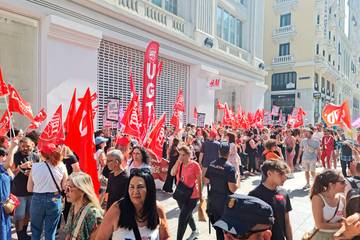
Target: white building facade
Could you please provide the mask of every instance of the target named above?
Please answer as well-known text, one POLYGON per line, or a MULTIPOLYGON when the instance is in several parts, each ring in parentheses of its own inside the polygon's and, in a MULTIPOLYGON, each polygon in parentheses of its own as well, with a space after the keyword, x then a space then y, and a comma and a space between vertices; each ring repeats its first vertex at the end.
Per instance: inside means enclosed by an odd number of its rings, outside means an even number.
MULTIPOLYGON (((168 120, 172 113, 172 106, 179 88, 184 88, 187 117, 186 121, 193 121, 192 111, 196 105, 198 112, 206 113, 205 123, 214 122, 216 114, 215 103, 217 98, 235 108, 240 104, 246 111, 254 111, 263 107, 266 88, 264 81, 266 73, 263 69, 263 22, 264 0, 75 0, 71 1, 59 0, 0 0, 0 64, 3 69, 5 80, 13 84, 24 98, 32 104, 34 112, 44 106, 51 115, 61 103, 66 111, 74 88, 77 87, 78 97, 84 93, 87 86, 98 93, 99 114, 97 122, 98 128, 102 126, 102 113, 109 99, 118 97, 125 108, 130 98, 128 77, 130 67, 134 76, 138 93, 142 92, 142 73, 144 52, 148 42, 152 40, 160 42, 160 57, 163 62, 163 70, 157 84, 156 112, 159 117, 165 110, 168 120), (209 81, 214 79, 220 79, 221 88, 216 90, 209 88, 209 81)), ((19 125, 26 126, 25 120, 17 117, 19 125)))

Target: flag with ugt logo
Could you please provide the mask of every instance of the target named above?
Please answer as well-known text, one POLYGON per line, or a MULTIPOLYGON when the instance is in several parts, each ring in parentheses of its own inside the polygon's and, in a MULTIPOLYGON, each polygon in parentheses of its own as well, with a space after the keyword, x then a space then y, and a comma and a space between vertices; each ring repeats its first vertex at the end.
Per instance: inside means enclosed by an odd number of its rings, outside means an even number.
POLYGON ((165 126, 166 116, 164 112, 163 114, 160 118, 157 123, 152 130, 149 136, 146 146, 150 152, 152 152, 156 157, 159 162, 162 158, 163 145, 165 140, 165 126))
POLYGON ((338 126, 343 127, 350 129, 351 127, 350 116, 350 112, 348 102, 346 99, 341 105, 327 104, 324 108, 322 113, 322 117, 328 127, 334 126, 338 126))
POLYGON ((129 135, 130 135, 138 139, 140 139, 140 128, 139 109, 139 105, 138 96, 136 95, 132 97, 130 102, 127 108, 123 118, 122 121, 123 126, 124 124, 124 128, 123 133, 129 135))
POLYGON ((10 120, 12 116, 11 113, 12 112, 6 111, 5 112, 0 120, 0 136, 5 136, 8 132, 10 129, 11 125, 10 124, 10 120))

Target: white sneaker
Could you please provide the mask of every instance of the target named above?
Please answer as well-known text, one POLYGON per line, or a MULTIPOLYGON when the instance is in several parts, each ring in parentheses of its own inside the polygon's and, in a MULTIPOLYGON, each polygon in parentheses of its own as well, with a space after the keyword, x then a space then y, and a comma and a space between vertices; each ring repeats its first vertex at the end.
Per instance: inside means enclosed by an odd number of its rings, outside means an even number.
POLYGON ((186 239, 188 240, 193 240, 198 239, 199 235, 199 231, 197 230, 193 231, 192 231, 191 235, 186 239))

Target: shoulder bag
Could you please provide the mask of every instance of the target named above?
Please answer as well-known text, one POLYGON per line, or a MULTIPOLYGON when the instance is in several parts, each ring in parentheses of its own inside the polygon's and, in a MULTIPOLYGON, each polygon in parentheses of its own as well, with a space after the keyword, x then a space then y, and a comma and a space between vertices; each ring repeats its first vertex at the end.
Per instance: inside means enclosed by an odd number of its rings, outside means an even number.
POLYGON ((182 171, 183 163, 181 163, 180 167, 180 171, 179 175, 180 179, 178 184, 173 195, 173 198, 178 201, 184 203, 185 203, 189 200, 191 196, 193 191, 193 187, 189 187, 184 184, 182 175, 182 171))
MULTIPOLYGON (((316 228, 315 226, 312 231, 306 232, 305 233, 302 238, 302 240, 309 240, 313 239, 314 236, 318 233, 320 229, 316 228)), ((335 211, 334 215, 330 219, 326 221, 328 223, 335 217, 339 207, 341 199, 339 197, 339 201, 335 210, 335 211)))
POLYGON ((49 171, 54 183, 55 183, 56 187, 58 191, 61 195, 63 197, 65 197, 65 193, 63 190, 62 192, 56 181, 50 168, 47 162, 45 160, 45 163, 49 171))

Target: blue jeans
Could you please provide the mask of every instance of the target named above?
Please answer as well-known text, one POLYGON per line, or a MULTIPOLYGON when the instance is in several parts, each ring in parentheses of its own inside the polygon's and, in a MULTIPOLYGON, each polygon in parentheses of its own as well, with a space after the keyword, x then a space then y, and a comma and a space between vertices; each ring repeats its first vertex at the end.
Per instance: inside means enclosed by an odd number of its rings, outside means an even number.
POLYGON ((56 229, 61 216, 61 195, 52 193, 33 193, 32 200, 30 208, 30 214, 32 237, 33 240, 40 240, 44 227, 45 236, 45 240, 55 240, 56 229))

